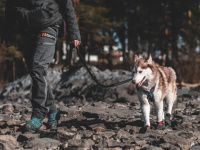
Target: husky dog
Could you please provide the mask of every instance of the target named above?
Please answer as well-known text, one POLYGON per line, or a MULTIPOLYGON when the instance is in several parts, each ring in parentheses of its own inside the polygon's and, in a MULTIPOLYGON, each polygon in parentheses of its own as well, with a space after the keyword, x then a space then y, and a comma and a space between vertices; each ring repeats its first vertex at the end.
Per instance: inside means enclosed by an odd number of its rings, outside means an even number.
POLYGON ((176 74, 174 70, 172 68, 159 66, 158 64, 153 61, 151 56, 151 54, 147 60, 140 58, 139 59, 137 55, 135 55, 134 65, 132 73, 133 73, 133 78, 132 83, 136 84, 137 90, 137 94, 140 101, 140 103, 144 120, 144 127, 146 130, 150 129, 150 106, 149 101, 153 101, 157 111, 157 129, 164 129, 165 127, 165 123, 170 126, 170 118, 174 101, 176 100, 177 89, 176 84, 176 74), (165 97, 166 99, 167 107, 166 118, 165 120, 163 101, 165 97))

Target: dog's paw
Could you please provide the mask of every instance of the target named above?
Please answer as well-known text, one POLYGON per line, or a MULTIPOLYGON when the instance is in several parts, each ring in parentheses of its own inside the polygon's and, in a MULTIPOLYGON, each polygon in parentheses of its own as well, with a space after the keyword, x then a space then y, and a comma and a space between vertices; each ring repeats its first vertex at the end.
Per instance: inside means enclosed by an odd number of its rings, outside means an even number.
POLYGON ((146 125, 146 126, 140 128, 139 133, 148 133, 150 130, 150 126, 146 125))
POLYGON ((170 121, 171 117, 171 114, 166 114, 165 121, 165 122, 167 126, 171 126, 171 119, 170 121))
POLYGON ((165 128, 165 120, 164 120, 160 122, 158 122, 157 127, 158 130, 164 130, 165 128))

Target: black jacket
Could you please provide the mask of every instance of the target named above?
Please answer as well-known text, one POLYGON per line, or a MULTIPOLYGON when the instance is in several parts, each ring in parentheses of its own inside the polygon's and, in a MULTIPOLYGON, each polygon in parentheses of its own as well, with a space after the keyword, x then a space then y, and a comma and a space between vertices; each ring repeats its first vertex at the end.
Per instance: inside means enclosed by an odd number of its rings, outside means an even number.
POLYGON ((4 39, 9 39, 9 38, 13 31, 14 27, 15 21, 19 21, 19 26, 25 30, 31 31, 35 31, 51 26, 58 24, 62 22, 62 17, 66 22, 68 31, 70 36, 70 40, 79 40, 81 39, 79 29, 76 20, 73 5, 71 0, 6 0, 5 20, 4 39))

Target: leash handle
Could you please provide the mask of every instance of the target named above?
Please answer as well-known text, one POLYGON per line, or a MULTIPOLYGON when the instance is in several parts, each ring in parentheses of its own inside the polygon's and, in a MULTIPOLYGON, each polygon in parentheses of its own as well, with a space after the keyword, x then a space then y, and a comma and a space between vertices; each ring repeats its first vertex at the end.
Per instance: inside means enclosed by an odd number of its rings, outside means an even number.
POLYGON ((87 70, 93 80, 100 86, 104 88, 114 87, 120 85, 124 84, 131 81, 132 79, 133 78, 129 79, 119 82, 108 85, 105 85, 99 82, 96 78, 91 72, 83 58, 80 52, 80 48, 78 45, 76 48, 80 59, 87 70))
POLYGON ((74 41, 73 41, 68 44, 70 44, 70 48, 72 51, 76 49, 75 44, 74 46, 74 41))

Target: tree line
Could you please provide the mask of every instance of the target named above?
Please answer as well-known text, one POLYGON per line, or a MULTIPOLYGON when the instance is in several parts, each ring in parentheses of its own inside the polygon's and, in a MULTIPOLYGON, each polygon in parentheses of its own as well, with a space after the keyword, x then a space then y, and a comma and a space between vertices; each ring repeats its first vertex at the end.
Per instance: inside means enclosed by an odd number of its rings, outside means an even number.
MULTIPOLYGON (((200 55, 200 0, 148 0, 96 0, 73 0, 77 20, 81 33, 82 40, 81 51, 83 56, 87 55, 96 54, 100 58, 104 58, 108 62, 103 66, 110 69, 117 68, 130 70, 132 66, 134 54, 152 54, 155 60, 162 65, 173 66, 177 72, 179 81, 190 82, 200 82, 198 75, 200 73, 199 69, 200 55), (116 66, 112 63, 113 55, 112 57, 113 46, 119 46, 119 50, 122 51, 123 63, 116 66), (109 50, 108 55, 104 55, 103 49, 106 44, 109 50)), ((13 80, 27 73, 23 60, 23 56, 19 53, 23 45, 20 35, 18 33, 14 45, 8 49, 6 49, 0 46, 0 69, 6 70, 0 73, 1 82, 13 80)), ((68 35, 59 39, 57 43, 57 50, 55 58, 58 64, 67 66, 72 65, 77 61, 73 59, 76 54, 77 53, 67 50, 66 59, 62 59, 64 54, 63 49, 63 42, 67 41, 68 45, 68 35)), ((2 27, 4 18, 5 4, 5 0, 0 1, 0 27, 2 27)), ((90 63, 89 58, 87 63, 90 63)))

